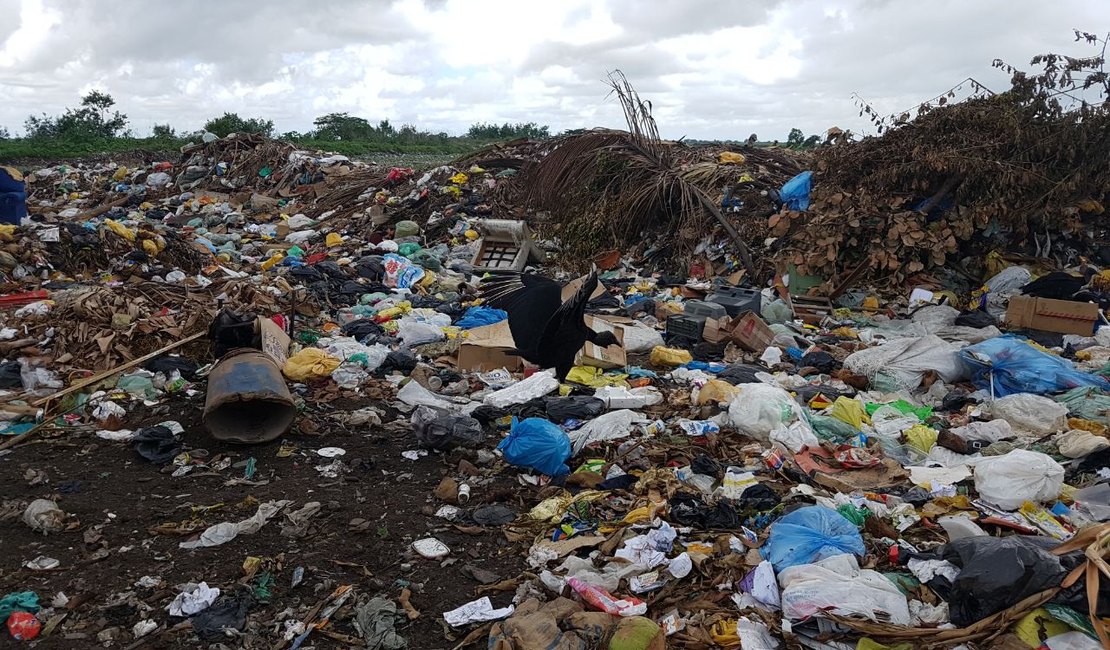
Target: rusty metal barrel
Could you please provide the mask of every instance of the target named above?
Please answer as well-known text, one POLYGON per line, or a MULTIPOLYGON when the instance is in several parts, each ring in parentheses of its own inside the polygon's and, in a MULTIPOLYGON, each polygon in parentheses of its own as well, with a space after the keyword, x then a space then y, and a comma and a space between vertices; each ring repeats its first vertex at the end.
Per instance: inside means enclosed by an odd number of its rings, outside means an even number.
POLYGON ((223 441, 246 444, 262 443, 274 440, 288 431, 296 417, 296 408, 280 369, 274 361, 261 351, 253 349, 238 349, 230 352, 217 363, 209 374, 206 401, 203 413, 203 421, 213 438, 223 441))

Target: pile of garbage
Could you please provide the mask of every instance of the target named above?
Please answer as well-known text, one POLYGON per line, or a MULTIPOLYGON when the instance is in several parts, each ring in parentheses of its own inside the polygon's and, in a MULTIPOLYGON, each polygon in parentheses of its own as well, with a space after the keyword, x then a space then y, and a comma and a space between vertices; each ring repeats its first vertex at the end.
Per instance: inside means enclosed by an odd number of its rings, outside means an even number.
MULTIPOLYGON (((1102 579, 1110 534, 1110 327, 1096 299, 1106 278, 1090 265, 1052 273, 1043 265, 993 255, 976 281, 897 293, 873 289, 857 274, 826 300, 806 295, 805 276, 752 277, 724 225, 757 228, 769 209, 785 220, 805 194, 793 157, 666 145, 663 160, 685 160, 685 183, 704 173, 703 195, 727 178, 743 185, 718 231, 689 233, 699 268, 676 276, 643 266, 654 243, 605 255, 582 325, 611 334, 620 346, 583 345, 565 378, 525 361, 513 337, 514 308, 483 300, 482 280, 491 274, 539 270, 561 281, 562 301, 571 300, 585 279, 556 266, 574 244, 534 234, 517 172, 531 179, 582 137, 614 144, 617 134, 590 132, 550 144, 514 143, 427 171, 378 167, 245 135, 188 146, 177 164, 58 166, 28 173, 29 219, 6 229, 0 304, 1 471, 17 469, 21 491, 0 504, 0 525, 36 537, 5 554, 19 574, 0 601, 0 614, 15 639, 53 636, 108 645, 148 642, 252 647, 252 637, 281 648, 326 641, 369 648, 425 647, 433 634, 457 647, 758 648, 1010 647, 1097 648, 1106 643, 1110 585, 1102 579), (106 525, 74 513, 81 486, 51 483, 36 466, 62 449, 94 463, 123 449, 146 475, 143 494, 168 503, 122 547, 100 541, 106 525), (356 544, 312 571, 298 539, 322 545, 343 504, 312 494, 319 489, 365 505, 365 515, 343 523, 344 533, 389 539, 379 522, 399 511, 424 524, 376 577, 356 544), (137 557, 153 547, 156 560, 191 572, 173 588, 157 575, 128 576, 106 593, 59 582, 104 559, 137 557), (394 474, 434 485, 414 501, 394 484, 379 503, 361 493, 394 474), (235 489, 281 488, 281 499, 210 493, 205 476, 235 489), (86 564, 58 567, 74 545, 89 553, 86 564), (379 457, 352 457, 353 443, 377 445, 379 457), (217 564, 243 570, 230 580, 204 572, 217 564), (473 589, 452 577, 460 570, 481 585, 473 589)), ((583 215, 617 195, 583 202, 583 215)))

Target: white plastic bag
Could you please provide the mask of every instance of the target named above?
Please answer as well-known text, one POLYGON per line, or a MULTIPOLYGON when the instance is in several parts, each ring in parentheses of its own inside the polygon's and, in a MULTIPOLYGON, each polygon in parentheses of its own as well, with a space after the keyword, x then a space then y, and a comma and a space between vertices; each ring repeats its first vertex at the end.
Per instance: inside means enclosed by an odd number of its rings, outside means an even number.
POLYGON ((623 331, 623 348, 630 353, 649 353, 655 346, 661 346, 665 344, 662 336, 657 330, 639 322, 622 323, 621 327, 623 331))
POLYGON ((1009 422, 1004 419, 995 419, 990 421, 983 422, 977 421, 964 426, 952 428, 950 432, 965 440, 986 440, 992 443, 1015 437, 1014 432, 1009 422))
POLYGON ((608 409, 635 409, 662 403, 663 395, 657 388, 649 386, 630 389, 619 387, 606 386, 596 389, 594 397, 603 401, 608 409))
POLYGON ((784 569, 778 576, 782 592, 781 596, 783 613, 788 620, 803 620, 827 610, 843 616, 861 616, 877 622, 881 621, 903 626, 912 625, 906 598, 888 578, 873 570, 860 570, 854 555, 844 554, 830 557, 815 564, 798 565, 784 569))
POLYGON ((765 384, 747 384, 742 386, 740 392, 730 403, 728 413, 730 422, 743 432, 764 442, 770 442, 770 432, 804 418, 802 409, 788 392, 778 387, 765 384))
POLYGON ((948 326, 954 325, 955 320, 959 315, 959 310, 946 305, 930 305, 921 308, 914 313, 912 317, 913 322, 923 325, 929 334, 934 334, 938 331, 948 326))
POLYGON ((436 325, 411 319, 403 318, 398 325, 398 335, 403 345, 409 347, 442 341, 446 338, 442 328, 436 325))
POLYGON ((920 386, 923 374, 928 371, 936 371, 945 382, 952 383, 966 379, 966 369, 958 357, 959 346, 955 346, 934 335, 929 335, 919 338, 903 338, 890 341, 883 345, 855 352, 845 359, 844 364, 850 371, 872 378, 881 374, 893 380, 897 388, 912 390, 920 386))
POLYGON ((578 429, 568 433, 572 444, 572 454, 577 454, 588 444, 595 442, 621 439, 630 436, 639 424, 650 422, 648 418, 633 410, 623 409, 606 413, 588 422, 578 429))
POLYGON ((485 404, 501 408, 523 403, 548 394, 558 389, 559 383, 552 371, 543 371, 534 374, 526 379, 510 386, 487 395, 484 400, 485 404))
POLYGON ((1028 393, 1019 393, 996 399, 991 408, 993 418, 1006 420, 1015 430, 1040 436, 1068 429, 1067 419, 1068 407, 1049 398, 1028 393))
POLYGON ((815 447, 821 444, 807 421, 797 420, 788 425, 781 425, 772 430, 769 435, 770 441, 781 445, 795 453, 806 447, 815 447))
POLYGON ((987 457, 974 461, 975 487, 981 498, 1000 509, 1011 511, 1018 510, 1025 501, 1040 503, 1054 499, 1059 495, 1064 476, 1064 468, 1046 454, 1018 449, 1001 456, 987 457))

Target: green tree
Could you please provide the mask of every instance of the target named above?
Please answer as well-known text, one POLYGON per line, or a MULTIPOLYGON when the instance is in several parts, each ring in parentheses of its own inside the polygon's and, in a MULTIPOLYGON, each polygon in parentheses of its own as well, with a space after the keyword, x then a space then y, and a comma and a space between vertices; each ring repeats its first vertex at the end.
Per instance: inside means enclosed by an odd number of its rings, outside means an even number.
POLYGON ((11 138, 11 134, 9 130, 5 127, 0 127, 0 140, 6 140, 11 138))
POLYGON ((302 134, 296 131, 289 131, 280 135, 281 140, 291 141, 295 141, 308 138, 313 135, 314 135, 312 131, 307 134, 302 134))
POLYGON ((95 90, 84 95, 78 108, 67 108, 63 115, 51 117, 43 113, 41 117, 29 116, 24 125, 28 138, 57 138, 71 140, 81 140, 95 138, 114 138, 129 135, 127 128, 128 123, 127 116, 117 111, 111 111, 116 102, 109 94, 95 90))
POLYGON ((520 138, 543 139, 550 137, 549 127, 539 125, 533 122, 512 124, 506 123, 500 125, 488 123, 475 123, 469 129, 466 137, 479 140, 504 140, 520 138))
POLYGON ((329 141, 355 141, 372 139, 375 133, 375 129, 366 119, 349 115, 347 112, 332 113, 315 118, 313 123, 316 128, 314 133, 315 139, 329 141))
POLYGON ((152 138, 160 140, 171 140, 176 139, 177 135, 175 130, 170 124, 155 124, 152 128, 152 138))
POLYGON ((801 148, 804 142, 805 136, 802 130, 796 128, 792 128, 789 133, 788 137, 786 141, 786 146, 790 148, 801 148))
POLYGON ((244 119, 235 113, 226 112, 223 116, 209 120, 204 124, 204 129, 220 137, 225 137, 232 133, 254 133, 272 137, 274 128, 273 121, 260 118, 244 119))

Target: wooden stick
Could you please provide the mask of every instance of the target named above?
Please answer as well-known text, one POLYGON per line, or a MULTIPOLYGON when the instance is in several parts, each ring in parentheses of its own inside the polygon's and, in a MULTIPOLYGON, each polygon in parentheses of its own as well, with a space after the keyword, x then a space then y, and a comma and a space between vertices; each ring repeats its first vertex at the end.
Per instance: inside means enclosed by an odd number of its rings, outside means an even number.
POLYGON ((116 367, 74 384, 67 388, 40 399, 32 402, 32 406, 42 406, 52 401, 108 378, 179 347, 206 335, 207 331, 200 331, 186 338, 170 344, 155 351, 132 360, 116 367))

